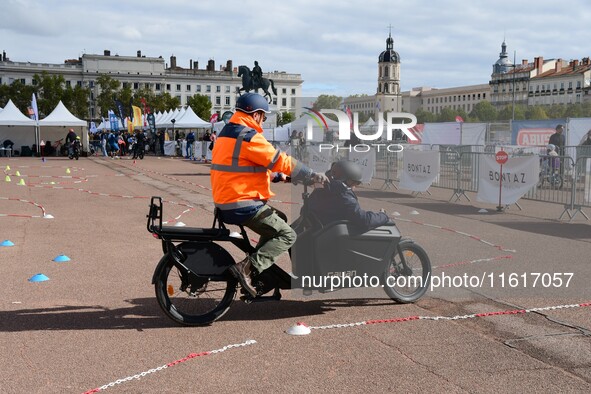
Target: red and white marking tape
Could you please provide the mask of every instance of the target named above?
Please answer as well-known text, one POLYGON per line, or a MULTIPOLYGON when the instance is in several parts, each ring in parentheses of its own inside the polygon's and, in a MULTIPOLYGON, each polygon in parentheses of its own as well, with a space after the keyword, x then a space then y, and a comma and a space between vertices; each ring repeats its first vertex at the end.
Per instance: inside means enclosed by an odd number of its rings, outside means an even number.
POLYGON ((511 255, 502 255, 504 256, 499 256, 490 258, 486 258, 476 259, 468 261, 464 261, 455 263, 448 264, 437 266, 433 266, 432 269, 438 269, 455 267, 463 265, 479 263, 486 262, 503 260, 504 259, 510 259, 514 257, 511 255))
POLYGON ((190 360, 194 358, 220 353, 232 348, 236 348, 248 346, 257 343, 255 340, 248 340, 241 343, 228 345, 219 349, 197 353, 192 353, 183 358, 143 372, 117 380, 94 389, 83 392, 86 394, 96 393, 126 382, 136 379, 138 380, 150 374, 161 371, 168 368, 190 360))
POLYGON ((35 215, 13 214, 1 214, 0 212, 0 217, 15 217, 36 218, 43 218, 46 216, 46 212, 43 206, 37 203, 30 201, 16 198, 0 197, 0 200, 16 201, 26 203, 33 205, 38 208, 42 210, 42 214, 41 216, 35 215))
POLYGON ((467 237, 498 249, 499 250, 505 252, 511 252, 515 254, 516 250, 508 249, 485 240, 479 237, 463 232, 453 229, 432 224, 430 224, 414 220, 405 219, 399 218, 394 219, 400 221, 412 223, 428 227, 430 227, 450 232, 467 237))
MULTIPOLYGON (((444 320, 448 321, 461 320, 494 316, 507 315, 513 315, 524 314, 534 312, 540 312, 563 309, 589 307, 591 306, 591 302, 584 302, 586 303, 572 304, 536 308, 522 309, 518 309, 502 311, 486 312, 466 315, 446 316, 412 316, 388 319, 369 320, 360 322, 352 323, 336 324, 320 326, 306 326, 311 330, 318 330, 355 327, 367 325, 387 323, 398 323, 419 320, 431 320, 435 321, 444 320)), ((297 323, 300 325, 306 325, 302 323, 297 323)))

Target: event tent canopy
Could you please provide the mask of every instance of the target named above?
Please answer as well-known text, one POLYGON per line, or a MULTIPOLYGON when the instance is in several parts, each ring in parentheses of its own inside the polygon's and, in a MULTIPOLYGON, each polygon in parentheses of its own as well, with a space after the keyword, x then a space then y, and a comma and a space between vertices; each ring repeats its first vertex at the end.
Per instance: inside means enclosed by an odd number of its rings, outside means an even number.
POLYGON ((35 126, 35 121, 25 116, 14 104, 11 99, 0 113, 0 125, 5 126, 35 126))
POLYGON ((87 126, 86 121, 76 118, 65 106, 60 100, 55 109, 45 118, 40 120, 39 123, 40 126, 87 126))
POLYGON ((196 115, 190 106, 187 106, 183 116, 176 120, 175 127, 176 128, 211 128, 211 123, 205 121, 196 115))

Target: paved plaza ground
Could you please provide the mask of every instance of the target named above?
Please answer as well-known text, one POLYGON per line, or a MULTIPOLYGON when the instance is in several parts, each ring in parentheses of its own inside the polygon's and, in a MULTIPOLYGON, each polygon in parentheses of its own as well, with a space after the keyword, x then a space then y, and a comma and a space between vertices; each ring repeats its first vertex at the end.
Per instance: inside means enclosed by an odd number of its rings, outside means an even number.
MULTIPOLYGON (((445 392, 456 393, 553 392, 591 393, 591 223, 578 214, 571 222, 558 221, 563 206, 524 200, 500 213, 492 206, 465 199, 450 204, 451 190, 433 188, 419 197, 395 188, 383 189, 379 180, 357 190, 363 208, 387 210, 402 232, 424 246, 431 259, 434 277, 479 278, 484 287, 470 283, 433 289, 415 304, 396 304, 382 295, 367 299, 354 297, 305 299, 287 290, 282 301, 247 305, 236 299, 227 314, 209 327, 178 327, 159 310, 151 283, 152 273, 162 254, 161 244, 145 228, 150 195, 163 196, 165 220, 195 227, 211 227, 213 210, 208 165, 181 159, 149 156, 143 160, 88 158, 72 161, 65 158, 0 158, 0 242, 7 239, 15 245, 0 247, 0 350, 0 393, 81 393, 96 389, 117 393, 275 392, 445 392), (316 329, 308 336, 289 336, 285 331, 298 322, 328 329, 316 329), (336 327, 332 325, 389 319, 378 324, 336 327), (50 278, 42 282, 29 282, 36 273, 50 278), (72 260, 62 263, 52 261, 62 253, 72 260), (236 343, 247 346, 223 348, 236 343), (219 349, 224 351, 196 355, 219 349)), ((272 186, 277 194, 272 203, 295 220, 301 188, 286 183, 272 186)), ((288 257, 283 255, 278 264, 288 269, 288 257)), ((232 250, 236 260, 244 256, 232 250)))

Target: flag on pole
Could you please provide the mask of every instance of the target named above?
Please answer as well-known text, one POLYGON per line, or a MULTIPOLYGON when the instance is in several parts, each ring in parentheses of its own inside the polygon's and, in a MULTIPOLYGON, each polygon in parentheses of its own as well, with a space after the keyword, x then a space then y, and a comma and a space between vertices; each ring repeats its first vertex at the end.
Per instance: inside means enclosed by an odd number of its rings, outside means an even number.
POLYGON ((346 107, 346 112, 350 122, 350 127, 352 130, 353 126, 353 116, 352 112, 349 107, 346 107))
POLYGON ((132 106, 133 111, 133 116, 132 120, 133 122, 133 126, 136 127, 142 128, 143 126, 143 122, 142 113, 140 108, 136 106, 132 106))
POLYGON ((381 106, 380 101, 376 101, 376 107, 378 111, 381 111, 381 106))
POLYGON ((125 113, 123 105, 121 101, 117 99, 114 100, 118 113, 119 117, 121 120, 123 122, 125 118, 125 113))
POLYGON ((219 114, 217 112, 212 114, 209 120, 210 123, 214 123, 218 121, 219 114))
POLYGON ((33 93, 32 96, 32 100, 31 105, 33 110, 33 114, 32 116, 33 120, 38 121, 39 121, 38 109, 36 97, 35 93, 33 93))

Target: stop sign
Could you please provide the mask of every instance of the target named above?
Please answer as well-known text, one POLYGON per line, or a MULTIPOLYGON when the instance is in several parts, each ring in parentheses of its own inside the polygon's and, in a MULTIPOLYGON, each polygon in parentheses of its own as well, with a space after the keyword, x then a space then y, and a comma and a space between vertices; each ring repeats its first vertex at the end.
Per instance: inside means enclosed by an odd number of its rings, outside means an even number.
POLYGON ((502 151, 497 152, 495 156, 496 162, 501 165, 506 163, 508 160, 508 154, 504 151, 500 150, 502 151))

